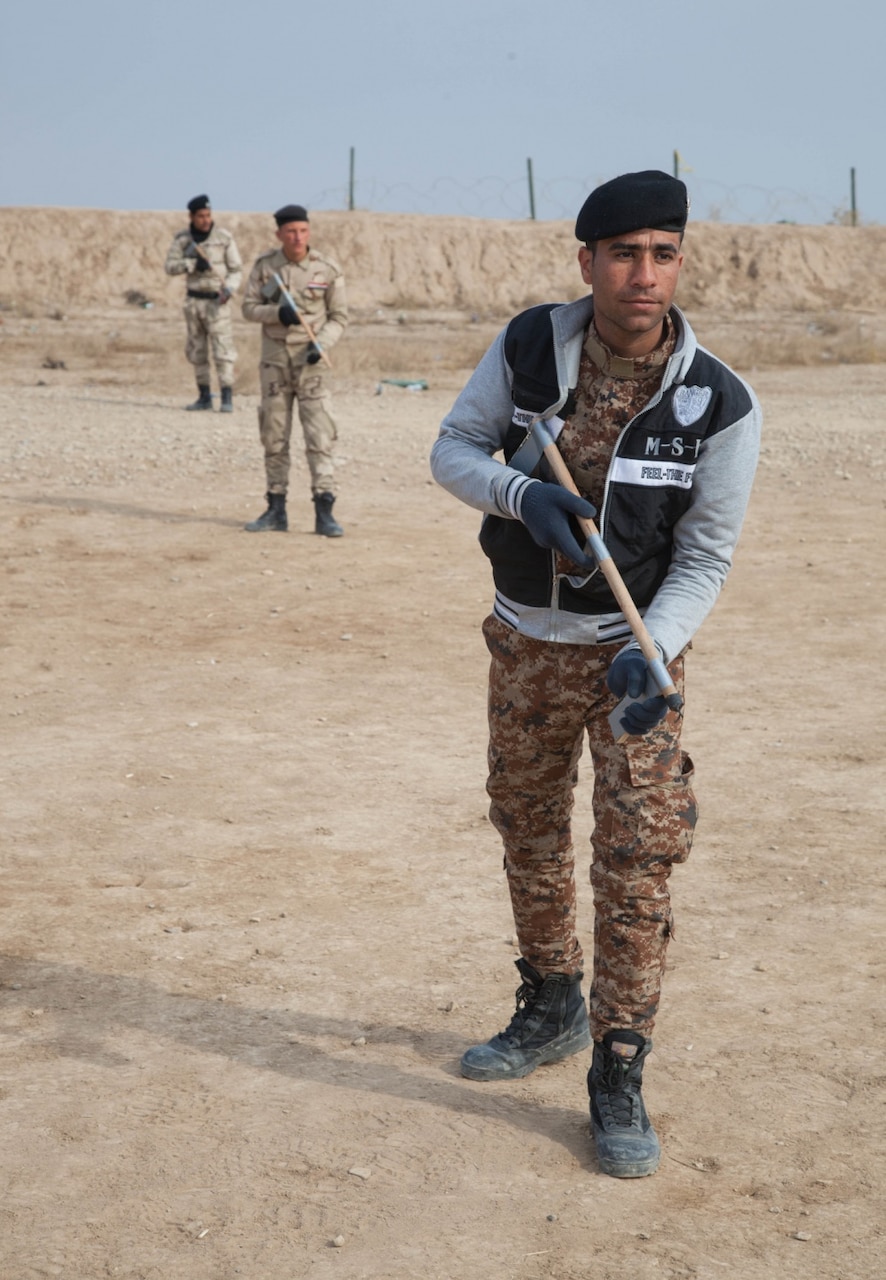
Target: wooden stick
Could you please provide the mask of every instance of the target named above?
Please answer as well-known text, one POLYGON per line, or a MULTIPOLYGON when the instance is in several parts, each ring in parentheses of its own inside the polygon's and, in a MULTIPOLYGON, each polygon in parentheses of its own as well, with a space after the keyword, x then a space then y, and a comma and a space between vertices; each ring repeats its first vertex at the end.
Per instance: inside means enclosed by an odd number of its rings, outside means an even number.
POLYGON ((274 271, 273 276, 279 287, 285 302, 293 310, 314 346, 320 353, 321 359, 329 368, 333 368, 329 359, 318 342, 314 333, 302 314, 301 310, 297 307, 291 295, 286 288, 282 279, 278 273, 274 271))
MULTIPOLYGON (((593 520, 577 515, 578 523, 591 545, 591 549, 608 584, 638 643, 652 675, 671 710, 679 710, 683 704, 683 699, 673 683, 656 646, 593 520)), ((548 442, 544 447, 544 454, 559 484, 577 496, 581 495, 564 461, 555 441, 549 435, 546 423, 544 429, 548 442)))

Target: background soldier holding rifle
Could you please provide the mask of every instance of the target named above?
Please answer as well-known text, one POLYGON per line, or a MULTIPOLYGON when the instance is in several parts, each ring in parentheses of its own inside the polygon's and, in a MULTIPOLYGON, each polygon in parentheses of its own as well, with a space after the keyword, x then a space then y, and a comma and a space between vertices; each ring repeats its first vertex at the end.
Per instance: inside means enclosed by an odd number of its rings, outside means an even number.
POLYGON ((268 507, 262 515, 245 526, 248 531, 287 531, 286 499, 290 466, 290 442, 294 401, 298 402, 315 508, 315 533, 331 538, 344 532, 331 513, 336 494, 332 451, 338 432, 331 414, 326 372, 330 364, 327 352, 341 336, 348 321, 344 277, 335 260, 310 248, 310 226, 307 211, 300 205, 287 205, 274 214, 280 248, 268 250, 257 258, 247 282, 242 309, 244 318, 262 324, 261 377, 260 438, 264 449, 268 507))
POLYGON ((221 412, 233 412, 232 395, 235 356, 229 300, 239 287, 242 274, 242 262, 232 234, 215 226, 208 195, 202 194, 189 201, 190 227, 176 234, 168 253, 164 270, 170 275, 187 274, 187 291, 184 309, 187 329, 186 357, 194 365, 199 398, 186 408, 193 410, 212 410, 209 352, 210 345, 220 385, 221 412))
POLYGON ((456 496, 485 513, 480 539, 493 567, 496 601, 483 629, 490 655, 488 788, 491 818, 503 840, 507 878, 521 954, 516 1012, 506 1030, 464 1052, 461 1073, 475 1081, 514 1079, 594 1044, 587 1084, 599 1167, 614 1177, 639 1177, 655 1172, 661 1149, 640 1094, 672 924, 667 878, 689 856, 697 814, 691 783, 693 766, 681 747, 684 652, 713 604, 728 572, 750 492, 759 448, 760 410, 751 388, 698 344, 683 314, 673 305, 689 203, 684 183, 656 170, 621 176, 594 190, 575 223, 582 279, 594 292, 574 303, 536 306, 513 319, 487 353, 444 421, 432 452, 433 476, 456 496), (580 991, 584 958, 576 931, 571 812, 585 732, 594 766, 592 883, 595 903, 594 960, 588 1015, 580 991), (628 594, 624 612, 602 566, 610 557, 628 594), (633 640, 628 614, 639 612, 633 640), (600 530, 588 524, 599 508, 600 530), (627 709, 613 711, 626 694, 627 709))

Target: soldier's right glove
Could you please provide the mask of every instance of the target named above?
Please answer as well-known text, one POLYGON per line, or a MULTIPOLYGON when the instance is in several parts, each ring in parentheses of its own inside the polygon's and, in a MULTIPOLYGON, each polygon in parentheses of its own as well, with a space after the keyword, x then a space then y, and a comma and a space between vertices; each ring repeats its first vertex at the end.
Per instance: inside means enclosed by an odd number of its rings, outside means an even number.
POLYGON ((200 273, 208 272, 212 270, 212 264, 205 258, 199 255, 197 255, 195 270, 200 273))
POLYGON ((287 327, 293 326, 298 323, 298 317, 296 311, 288 304, 283 303, 278 309, 278 316, 280 323, 287 327))
POLYGON ((606 682, 611 692, 618 697, 628 696, 634 699, 640 699, 646 690, 648 678, 648 663, 642 652, 637 648, 623 650, 616 655, 607 671, 606 682))
POLYGON ((524 488, 520 501, 520 517, 534 540, 541 547, 558 551, 577 566, 590 572, 595 566, 595 560, 585 553, 576 538, 569 520, 570 514, 590 519, 596 514, 596 508, 589 502, 557 484, 534 480, 524 488))

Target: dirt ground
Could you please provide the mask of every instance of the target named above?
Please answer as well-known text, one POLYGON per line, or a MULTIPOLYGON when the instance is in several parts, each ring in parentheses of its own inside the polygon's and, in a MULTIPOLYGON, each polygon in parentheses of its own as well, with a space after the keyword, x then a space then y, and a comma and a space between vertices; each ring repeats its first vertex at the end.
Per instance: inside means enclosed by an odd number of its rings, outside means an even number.
MULTIPOLYGON (((315 538, 303 459, 297 449, 289 535, 247 536, 241 526, 263 507, 254 394, 238 394, 233 416, 182 413, 193 392, 177 317, 169 318, 166 347, 139 357, 112 342, 46 370, 49 336, 60 357, 78 321, 6 318, 0 333, 0 528, 4 553, 2 736, 3 870, 0 892, 0 1267, 1 1280, 231 1280, 617 1280, 701 1279, 878 1280, 884 1273, 882 692, 884 364, 748 371, 766 410, 764 457, 735 570, 689 661, 686 742, 695 760, 702 817, 692 858, 673 878, 677 926, 646 1092, 666 1153, 655 1177, 625 1184, 599 1174, 589 1137, 584 1054, 511 1084, 476 1085, 459 1077, 460 1052, 507 1023, 518 978, 499 844, 485 814, 485 656, 478 628, 491 600, 489 573, 475 541, 479 518, 430 482, 427 450, 466 373, 441 370, 425 393, 378 385, 371 371, 338 377, 342 540, 315 538)), ((588 776, 576 812, 582 930, 590 947, 588 776)), ((119 315, 89 320, 111 333, 119 315)))

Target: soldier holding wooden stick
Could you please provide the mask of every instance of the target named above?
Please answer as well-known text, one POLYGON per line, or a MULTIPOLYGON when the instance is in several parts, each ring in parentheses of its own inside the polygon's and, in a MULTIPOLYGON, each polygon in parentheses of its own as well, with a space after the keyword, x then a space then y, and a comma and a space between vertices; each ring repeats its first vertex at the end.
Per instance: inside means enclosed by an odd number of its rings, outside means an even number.
POLYGON ((752 389, 700 345, 673 300, 681 268, 688 201, 684 183, 656 170, 622 175, 591 192, 576 220, 580 272, 593 294, 573 303, 536 306, 513 319, 486 354, 443 423, 431 456, 433 476, 458 498, 485 513, 479 539, 493 569, 496 600, 482 628, 490 655, 488 792, 491 818, 500 835, 520 951, 517 1008, 506 1029, 462 1055, 462 1074, 479 1081, 515 1079, 594 1044, 587 1084, 599 1167, 612 1176, 630 1178, 654 1173, 661 1151, 640 1092, 673 924, 668 885, 671 869, 689 856, 697 815, 690 760, 681 747, 684 655, 729 572, 752 484, 762 417, 752 389), (594 767, 593 832, 594 952, 588 1014, 580 990, 584 961, 577 933, 571 815, 585 733, 594 767), (634 608, 624 611, 602 565, 610 558, 634 608), (614 726, 609 719, 623 695, 630 695, 614 726), (634 638, 641 625, 652 647, 634 638))
POLYGON ((334 259, 310 247, 310 218, 302 205, 286 205, 275 213, 279 247, 262 253, 255 262, 246 285, 242 310, 245 319, 262 323, 261 376, 260 437, 264 449, 268 508, 256 519, 245 526, 249 532, 288 531, 286 504, 290 466, 290 443, 293 409, 296 402, 303 432, 315 513, 315 533, 329 537, 340 537, 344 530, 331 514, 336 495, 333 452, 338 430, 332 414, 327 372, 331 364, 327 353, 343 334, 348 321, 344 276, 334 259))
POLYGON ((229 300, 239 287, 242 276, 242 262, 233 236, 229 231, 215 226, 209 196, 202 194, 188 202, 190 226, 175 235, 164 266, 167 274, 188 276, 184 310, 187 332, 186 356, 195 369, 198 392, 197 400, 186 407, 190 410, 211 410, 210 349, 218 374, 221 412, 233 412, 232 395, 236 354, 233 337, 229 300))

